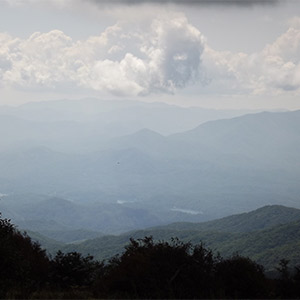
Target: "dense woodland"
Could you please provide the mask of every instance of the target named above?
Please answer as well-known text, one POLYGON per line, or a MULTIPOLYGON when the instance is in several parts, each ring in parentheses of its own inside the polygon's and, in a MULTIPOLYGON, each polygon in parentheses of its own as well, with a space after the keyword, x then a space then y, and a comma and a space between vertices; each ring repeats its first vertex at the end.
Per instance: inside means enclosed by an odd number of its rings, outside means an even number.
POLYGON ((240 298, 300 298, 300 268, 296 266, 292 269, 285 258, 279 261, 276 273, 271 277, 266 275, 263 267, 250 259, 236 254, 225 259, 211 251, 201 244, 195 245, 173 238, 170 242, 160 241, 156 242, 150 237, 136 240, 132 238, 122 254, 114 257, 107 261, 95 261, 92 256, 84 256, 76 252, 64 253, 60 251, 53 257, 49 257, 45 251, 27 235, 17 230, 10 220, 0 218, 0 298, 29 298, 33 299, 46 298, 62 298, 66 299, 77 298, 240 298))
POLYGON ((58 230, 50 223, 46 223, 44 226, 48 225, 50 229, 42 231, 42 226, 41 222, 33 222, 38 233, 21 226, 17 223, 19 227, 26 231, 33 240, 39 242, 50 254, 55 255, 58 249, 66 253, 75 251, 87 255, 93 255, 95 259, 101 261, 122 253, 130 238, 141 239, 147 236, 153 236, 154 241, 170 241, 172 237, 177 237, 183 242, 190 242, 195 245, 203 243, 215 252, 219 252, 225 258, 230 257, 234 253, 238 253, 251 259, 264 266, 266 272, 268 273, 276 268, 280 259, 284 258, 290 261, 289 265, 293 266, 298 264, 300 260, 300 210, 294 208, 277 205, 270 205, 248 212, 229 216, 219 219, 203 222, 196 223, 192 222, 180 222, 127 232, 119 235, 105 235, 93 237, 94 232, 90 232, 85 230, 71 231, 66 231, 58 230))

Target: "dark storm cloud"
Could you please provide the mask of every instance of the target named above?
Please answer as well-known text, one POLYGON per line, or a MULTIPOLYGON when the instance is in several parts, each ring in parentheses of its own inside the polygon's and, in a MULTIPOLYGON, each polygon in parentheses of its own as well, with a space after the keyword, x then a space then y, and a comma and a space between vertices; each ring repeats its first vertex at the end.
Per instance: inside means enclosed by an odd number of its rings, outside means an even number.
POLYGON ((135 5, 147 3, 160 4, 169 4, 171 3, 181 5, 201 5, 206 6, 210 5, 219 6, 242 6, 265 5, 274 5, 281 1, 279 0, 89 0, 99 5, 104 4, 120 4, 135 5))

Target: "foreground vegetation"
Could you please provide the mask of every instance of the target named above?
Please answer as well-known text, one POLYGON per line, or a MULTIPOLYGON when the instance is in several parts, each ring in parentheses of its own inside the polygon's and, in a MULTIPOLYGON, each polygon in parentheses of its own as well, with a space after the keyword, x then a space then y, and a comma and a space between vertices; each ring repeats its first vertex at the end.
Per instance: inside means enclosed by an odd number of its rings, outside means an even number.
POLYGON ((175 238, 169 242, 159 241, 155 243, 151 236, 136 240, 131 239, 123 254, 112 258, 107 263, 96 261, 90 256, 84 256, 76 252, 63 253, 60 251, 52 258, 26 235, 21 233, 11 224, 9 220, 0 218, 0 298, 28 298, 32 299, 55 298, 71 299, 76 298, 203 298, 300 298, 300 268, 295 268, 291 273, 288 267, 288 261, 281 260, 277 269, 278 276, 273 278, 266 277, 262 266, 248 258, 236 255, 225 259, 218 255, 214 255, 211 250, 207 249, 201 244, 193 246, 189 243, 185 243, 175 238))
POLYGON ((155 241, 163 240, 170 241, 172 237, 177 237, 184 242, 190 242, 195 245, 203 242, 209 248, 227 258, 236 252, 251 259, 264 266, 266 272, 274 270, 278 265, 278 261, 282 258, 289 260, 291 265, 297 265, 300 261, 300 210, 279 205, 270 205, 245 213, 230 216, 220 219, 198 223, 184 222, 165 225, 124 233, 120 235, 106 235, 96 238, 89 239, 87 234, 86 240, 66 244, 55 241, 31 231, 27 231, 29 235, 33 240, 38 241, 46 251, 54 256, 59 249, 65 252, 78 252, 84 255, 93 255, 95 259, 101 261, 122 253, 130 238, 141 239, 146 236, 153 236, 155 241))

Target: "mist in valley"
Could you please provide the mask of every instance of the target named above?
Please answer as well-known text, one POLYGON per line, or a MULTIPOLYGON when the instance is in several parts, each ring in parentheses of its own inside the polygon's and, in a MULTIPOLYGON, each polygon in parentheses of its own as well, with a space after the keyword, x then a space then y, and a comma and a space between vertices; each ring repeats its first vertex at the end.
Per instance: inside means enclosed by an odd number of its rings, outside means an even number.
POLYGON ((186 108, 160 103, 147 103, 131 101, 107 101, 96 99, 68 100, 26 104, 16 107, 2 107, 0 120, 2 131, 0 162, 2 172, 0 188, 1 194, 0 210, 22 228, 47 234, 47 230, 87 230, 101 234, 112 234, 180 221, 201 222, 255 209, 264 205, 277 204, 298 207, 299 150, 300 144, 299 125, 299 111, 283 112, 263 112, 239 110, 212 110, 194 107, 186 108))

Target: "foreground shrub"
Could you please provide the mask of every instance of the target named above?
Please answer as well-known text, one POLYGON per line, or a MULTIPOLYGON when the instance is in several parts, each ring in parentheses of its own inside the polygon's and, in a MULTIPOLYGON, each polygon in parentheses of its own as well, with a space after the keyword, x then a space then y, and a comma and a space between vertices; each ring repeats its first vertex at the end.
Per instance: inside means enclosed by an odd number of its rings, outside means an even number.
POLYGON ((67 288, 82 287, 86 287, 91 286, 97 277, 99 277, 103 267, 103 263, 98 262, 93 260, 93 256, 89 256, 83 257, 80 253, 76 252, 72 252, 65 254, 59 250, 51 263, 51 267, 50 280, 52 284, 56 287, 62 289, 67 288))
POLYGON ((5 298, 9 292, 10 297, 18 297, 19 294, 23 299, 35 290, 40 289, 46 284, 49 271, 49 260, 45 251, 41 249, 40 245, 34 242, 24 233, 19 232, 11 223, 10 220, 0 218, 0 298, 5 298))
POLYGON ((203 247, 203 245, 193 246, 189 243, 183 243, 174 238, 171 242, 159 242, 155 243, 151 237, 147 237, 136 241, 132 239, 123 254, 112 259, 107 267, 106 275, 102 280, 101 288, 98 288, 96 295, 100 297, 104 297, 110 295, 117 298, 213 298, 221 297, 224 298, 265 298, 267 294, 265 286, 266 282, 262 267, 249 259, 238 256, 225 260, 218 257, 214 257, 211 251, 203 247))

